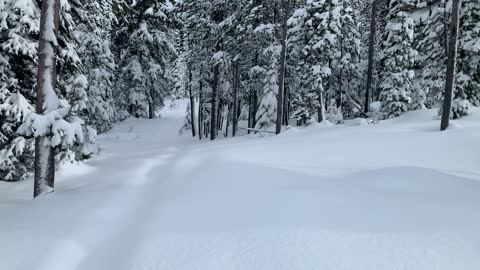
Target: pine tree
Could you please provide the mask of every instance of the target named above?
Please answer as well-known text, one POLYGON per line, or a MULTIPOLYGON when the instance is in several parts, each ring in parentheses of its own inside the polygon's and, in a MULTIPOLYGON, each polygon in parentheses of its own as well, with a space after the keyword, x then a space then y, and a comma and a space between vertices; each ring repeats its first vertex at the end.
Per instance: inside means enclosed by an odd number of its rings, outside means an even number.
POLYGON ((438 107, 443 94, 445 78, 446 62, 447 59, 445 38, 447 34, 445 25, 446 17, 450 12, 445 9, 445 0, 441 0, 429 7, 429 15, 426 20, 425 27, 421 30, 424 34, 422 39, 418 42, 418 47, 419 55, 417 59, 422 69, 420 81, 420 87, 416 87, 413 102, 412 109, 421 109, 425 107, 430 108, 438 107))
POLYGON ((412 90, 412 84, 415 74, 412 69, 417 53, 412 46, 414 35, 413 29, 414 25, 413 19, 409 17, 407 13, 403 11, 407 9, 404 2, 398 4, 395 0, 391 2, 389 20, 386 28, 387 32, 387 37, 384 43, 385 48, 383 52, 384 64, 382 75, 382 82, 380 86, 382 90, 380 98, 382 102, 382 111, 385 117, 393 117, 398 116, 403 112, 410 110, 412 99, 411 100, 412 90))
POLYGON ((337 43, 338 51, 335 56, 334 73, 336 80, 332 83, 336 88, 336 94, 335 103, 337 108, 331 108, 335 111, 340 111, 339 116, 342 116, 341 122, 346 118, 353 118, 354 116, 353 108, 351 98, 351 93, 359 92, 362 86, 359 76, 361 74, 359 66, 361 50, 360 45, 360 35, 356 21, 358 21, 357 15, 353 8, 353 3, 349 0, 343 0, 340 11, 340 32, 338 35, 338 41, 337 43))
POLYGON ((31 176, 33 161, 33 140, 16 132, 18 128, 25 120, 28 115, 34 111, 34 90, 35 65, 37 50, 37 43, 35 39, 38 34, 40 26, 40 9, 36 1, 21 1, 7 0, 0 5, 0 31, 3 35, 0 39, 0 124, 0 169, 0 180, 9 181, 17 181, 25 179, 31 176))
POLYGON ((169 83, 166 71, 169 67, 170 59, 176 54, 175 47, 171 33, 167 25, 170 21, 169 12, 172 11, 170 6, 158 1, 140 1, 129 9, 127 24, 117 37, 127 37, 119 48, 122 61, 119 62, 120 71, 117 77, 117 86, 119 99, 117 106, 135 117, 154 118, 156 112, 163 104, 164 99, 168 92, 169 83))
POLYGON ((279 88, 278 85, 278 58, 279 56, 278 47, 273 47, 268 51, 271 55, 271 65, 265 75, 264 82, 264 88, 263 97, 256 115, 256 124, 255 129, 271 129, 275 123, 277 118, 277 96, 279 88))
MULTIPOLYGON (((333 62, 339 50, 338 43, 338 39, 341 35, 340 18, 341 4, 335 0, 328 1, 309 1, 304 9, 299 9, 294 13, 294 17, 298 17, 303 23, 304 29, 296 33, 304 36, 301 38, 294 38, 303 42, 302 55, 302 59, 299 63, 303 74, 301 88, 305 92, 302 99, 315 97, 318 99, 317 118, 319 122, 326 120, 324 112, 325 108, 324 99, 326 86, 328 86, 328 79, 332 74, 333 62)), ((304 111, 308 108, 294 108, 295 111, 304 111)), ((307 102, 311 105, 317 103, 307 102)), ((335 91, 331 88, 334 96, 335 91)))
POLYGON ((104 132, 110 129, 115 119, 115 113, 113 87, 114 72, 116 68, 115 60, 112 51, 111 33, 116 19, 113 13, 113 4, 112 0, 99 2, 90 0, 85 3, 84 10, 77 10, 77 13, 82 13, 82 22, 77 25, 74 34, 75 38, 78 42, 78 54, 82 62, 86 75, 77 77, 73 83, 77 86, 79 82, 83 82, 83 86, 88 96, 88 100, 85 105, 86 110, 81 113, 87 124, 94 126, 100 132, 104 132))
POLYGON ((480 2, 473 0, 464 0, 462 3, 460 17, 460 27, 459 32, 460 34, 458 50, 458 72, 456 78, 456 89, 454 93, 452 108, 453 118, 458 118, 469 114, 471 106, 480 106, 480 18, 480 2))

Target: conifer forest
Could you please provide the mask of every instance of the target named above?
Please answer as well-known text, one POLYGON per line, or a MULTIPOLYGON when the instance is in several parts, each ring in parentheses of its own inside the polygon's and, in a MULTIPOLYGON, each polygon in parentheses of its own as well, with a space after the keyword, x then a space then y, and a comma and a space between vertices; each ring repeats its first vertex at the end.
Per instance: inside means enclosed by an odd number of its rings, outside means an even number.
POLYGON ((480 0, 0 0, 0 270, 81 270, 238 269, 427 270, 480 270, 480 0))

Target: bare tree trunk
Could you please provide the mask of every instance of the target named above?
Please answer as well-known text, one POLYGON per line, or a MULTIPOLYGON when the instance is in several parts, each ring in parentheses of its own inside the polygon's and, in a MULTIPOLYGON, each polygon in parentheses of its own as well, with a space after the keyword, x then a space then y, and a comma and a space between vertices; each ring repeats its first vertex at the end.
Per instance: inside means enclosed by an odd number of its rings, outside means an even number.
POLYGON ((149 105, 148 112, 148 117, 149 119, 153 119, 154 117, 154 112, 155 114, 154 110, 153 99, 151 92, 151 89, 149 92, 149 98, 148 107, 149 105))
POLYGON ((364 109, 365 113, 369 112, 370 101, 371 91, 372 93, 373 73, 374 56, 375 50, 376 27, 377 4, 377 0, 373 0, 372 3, 370 29, 369 47, 368 54, 368 64, 367 79, 367 83, 365 97, 365 105, 364 109))
POLYGON ((222 98, 219 103, 217 111, 218 111, 217 116, 217 137, 218 135, 218 131, 221 130, 219 131, 223 130, 224 114, 225 106, 224 101, 222 98))
POLYGON ((233 122, 232 133, 232 137, 235 137, 238 126, 238 92, 240 84, 239 71, 239 63, 237 62, 235 63, 234 74, 234 83, 233 87, 234 87, 233 91, 234 91, 233 111, 233 122))
POLYGON ((198 119, 198 127, 199 139, 202 140, 203 118, 203 84, 201 76, 202 76, 200 73, 199 92, 199 100, 198 119))
POLYGON ((343 70, 340 70, 338 79, 339 81, 339 87, 337 95, 337 109, 338 107, 341 111, 343 116, 343 108, 342 104, 343 94, 344 89, 343 88, 343 70))
POLYGON ((441 123, 441 132, 447 129, 449 125, 450 116, 452 107, 453 91, 455 80, 455 75, 457 52, 457 44, 459 21, 459 11, 458 4, 459 0, 453 0, 452 5, 452 19, 451 23, 450 36, 448 48, 449 48, 447 68, 445 89, 444 100, 441 123))
POLYGON ((445 54, 448 55, 448 28, 449 23, 448 20, 447 3, 448 0, 444 0, 444 44, 445 54))
MULTIPOLYGON (((253 116, 252 118, 253 112, 253 106, 252 95, 250 92, 249 99, 249 103, 248 120, 248 128, 253 128, 252 125, 253 119, 252 121, 253 116)), ((250 134, 250 130, 248 130, 247 133, 250 134)))
MULTIPOLYGON (((342 100, 343 94, 343 69, 340 69, 338 79, 338 88, 336 106, 341 110, 342 114, 343 118, 344 117, 343 112, 342 100)), ((343 39, 340 39, 340 48, 341 54, 340 59, 343 59, 344 55, 343 46, 343 39)))
POLYGON ((226 116, 226 126, 225 137, 228 137, 230 122, 231 114, 232 116, 233 103, 230 103, 229 107, 228 105, 227 108, 227 112, 228 112, 226 116))
POLYGON ((215 140, 217 132, 217 120, 218 104, 217 106, 218 98, 219 77, 220 73, 219 68, 219 64, 215 64, 214 69, 213 83, 212 87, 211 114, 210 129, 211 127, 210 134, 210 138, 211 140, 215 140))
POLYGON ((153 119, 154 117, 154 108, 152 104, 149 106, 149 119, 153 119))
POLYGON ((318 121, 319 123, 325 120, 325 106, 323 94, 323 91, 320 91, 319 96, 319 100, 320 108, 318 110, 318 121))
MULTIPOLYGON (((45 93, 47 86, 54 90, 56 85, 57 76, 56 75, 56 54, 57 46, 56 41, 51 39, 56 37, 52 37, 48 33, 52 31, 55 36, 58 34, 59 22, 60 0, 43 0, 41 7, 40 34, 39 37, 38 57, 37 86, 36 113, 40 114, 44 114, 49 112, 46 106, 45 93), (49 22, 50 18, 54 20, 49 22), (52 78, 47 78, 48 75, 52 78), (48 28, 53 27, 53 29, 48 28)), ((44 193, 48 192, 54 188, 55 174, 55 163, 54 161, 55 149, 47 144, 47 137, 38 137, 35 139, 34 182, 34 198, 44 193)))
POLYGON ((284 13, 282 25, 282 47, 280 65, 280 72, 278 82, 279 83, 277 99, 277 108, 276 131, 276 135, 280 134, 282 126, 284 101, 284 92, 285 84, 286 66, 287 44, 288 27, 287 22, 289 16, 290 10, 290 0, 281 0, 284 8, 284 13))
POLYGON ((289 125, 289 96, 288 89, 285 83, 284 90, 284 96, 283 119, 283 124, 287 126, 289 125))
POLYGON ((258 94, 256 90, 254 90, 253 95, 253 100, 252 117, 252 127, 253 129, 256 125, 257 121, 256 115, 257 115, 259 103, 258 98, 258 94))
POLYGON ((195 118, 196 120, 195 113, 195 101, 192 86, 192 73, 190 68, 188 71, 189 75, 188 90, 189 91, 190 105, 191 120, 192 128, 192 136, 195 137, 196 135, 195 118))

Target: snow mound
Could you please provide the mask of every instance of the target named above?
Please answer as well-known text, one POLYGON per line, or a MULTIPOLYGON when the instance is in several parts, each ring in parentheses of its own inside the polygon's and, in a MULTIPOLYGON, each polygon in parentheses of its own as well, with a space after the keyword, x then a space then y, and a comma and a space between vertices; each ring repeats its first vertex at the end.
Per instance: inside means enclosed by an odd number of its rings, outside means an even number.
POLYGON ((433 120, 434 110, 413 112, 396 119, 384 121, 377 125, 362 126, 363 120, 353 120, 359 125, 334 126, 326 122, 303 129, 292 128, 283 133, 287 136, 247 136, 202 142, 187 136, 178 136, 178 129, 183 123, 185 101, 168 106, 160 113, 163 117, 151 120, 130 119, 99 138, 101 156, 89 161, 85 165, 66 167, 60 172, 55 193, 32 202, 32 182, 0 183, 0 216, 5 217, 0 223, 0 269, 144 270, 157 269, 187 270, 194 269, 248 269, 285 270, 289 269, 382 270, 404 269, 413 270, 479 270, 480 216, 480 149, 478 112, 452 123, 453 131, 439 132, 439 120, 433 120))
POLYGON ((355 118, 357 119, 349 120, 345 120, 344 122, 344 126, 368 126, 369 124, 369 123, 366 119, 360 118, 355 118))

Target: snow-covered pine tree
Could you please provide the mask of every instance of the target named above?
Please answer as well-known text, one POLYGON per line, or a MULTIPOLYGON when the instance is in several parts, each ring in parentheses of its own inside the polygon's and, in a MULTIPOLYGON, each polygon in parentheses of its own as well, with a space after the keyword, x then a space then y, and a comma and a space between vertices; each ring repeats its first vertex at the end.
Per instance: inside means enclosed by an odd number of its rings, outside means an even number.
POLYGON ((332 78, 332 84, 336 86, 336 101, 335 103, 338 108, 328 108, 334 111, 340 111, 335 120, 341 122, 346 118, 354 118, 354 109, 352 103, 351 95, 360 91, 362 85, 360 67, 359 68, 361 50, 360 43, 361 45, 360 35, 357 22, 358 20, 358 13, 353 9, 354 5, 352 0, 341 0, 339 23, 340 32, 338 35, 338 51, 335 57, 336 66, 334 70, 336 80, 332 78), (340 115, 342 115, 342 119, 338 120, 340 115))
POLYGON ((259 129, 270 130, 275 123, 277 116, 277 105, 278 83, 278 68, 279 46, 273 46, 265 51, 266 54, 270 54, 271 62, 270 66, 266 72, 264 80, 263 96, 258 109, 256 116, 256 124, 255 129, 259 129))
MULTIPOLYGON (((187 45, 185 49, 183 61, 177 59, 177 67, 175 71, 176 77, 181 77, 185 78, 186 67, 188 66, 192 73, 192 86, 196 87, 195 91, 198 95, 199 100, 198 113, 198 126, 200 130, 199 138, 208 137, 210 129, 211 109, 211 94, 212 70, 210 65, 212 54, 216 39, 211 28, 214 24, 210 22, 210 16, 212 7, 210 1, 200 1, 186 0, 180 6, 180 17, 182 21, 182 26, 181 31, 184 35, 184 41, 187 45)), ((185 91, 185 83, 183 82, 175 87, 174 92, 185 91)), ((185 119, 186 123, 191 120, 185 119)), ((191 118, 190 114, 185 116, 191 118)))
POLYGON ((34 166, 35 174, 34 197, 50 191, 54 188, 55 174, 55 155, 57 154, 56 148, 63 150, 63 146, 73 146, 79 143, 84 143, 83 131, 81 125, 84 123, 78 118, 71 119, 71 123, 63 120, 69 113, 71 106, 59 99, 56 92, 57 74, 57 68, 56 55, 60 42, 65 40, 59 39, 60 21, 60 11, 62 8, 59 0, 48 0, 42 2, 41 13, 41 20, 39 36, 38 56, 37 91, 36 113, 32 113, 26 117, 25 122, 18 128, 17 133, 35 137, 35 157, 34 166))
POLYGON ((414 22, 405 11, 408 10, 410 3, 407 1, 401 1, 393 0, 390 4, 390 12, 386 29, 386 39, 384 43, 383 58, 383 65, 380 99, 382 103, 382 111, 385 118, 395 117, 411 109, 412 82, 416 72, 412 70, 417 52, 412 46, 414 35, 414 22))
POLYGON ((118 74, 116 88, 117 88, 119 97, 117 106, 135 117, 143 117, 154 118, 156 111, 163 105, 164 97, 168 94, 169 83, 166 71, 169 67, 172 58, 176 53, 174 41, 170 28, 166 26, 171 23, 171 12, 174 7, 169 1, 160 1, 146 0, 137 2, 130 9, 128 13, 125 27, 123 27, 117 37, 129 37, 119 47, 119 55, 122 60, 118 63, 120 70, 118 74))
POLYGON ((35 97, 34 92, 35 64, 38 44, 36 40, 40 26, 40 10, 37 1, 31 0, 18 1, 12 0, 4 0, 0 5, 0 32, 2 36, 0 40, 0 164, 0 181, 17 181, 25 179, 31 176, 33 161, 33 140, 17 133, 17 129, 34 110, 35 97))
MULTIPOLYGON (((0 179, 10 181, 22 180, 30 176, 33 170, 32 159, 34 148, 30 130, 18 131, 19 126, 32 124, 34 116, 26 118, 33 110, 33 104, 35 104, 35 78, 37 62, 38 35, 40 27, 40 10, 37 1, 2 1, 0 16, 2 21, 0 28, 6 39, 1 39, 1 69, 10 77, 3 76, 0 83, 2 92, 0 96, 1 102, 0 118, 4 118, 6 122, 2 127, 2 145, 0 165, 0 179)), ((63 118, 73 123, 84 123, 78 116, 80 112, 84 107, 87 99, 86 88, 87 83, 81 71, 81 62, 76 50, 77 46, 76 41, 73 37, 73 32, 75 21, 71 14, 72 8, 68 1, 61 1, 59 27, 59 33, 56 38, 60 55, 57 59, 58 71, 58 83, 53 92, 58 96, 59 114, 48 121, 52 123, 63 118)), ((84 144, 74 145, 67 144, 63 147, 57 147, 55 153, 57 162, 61 162, 67 158, 74 159, 80 156, 84 144)))
POLYGON ((307 67, 308 70, 309 65, 305 62, 308 56, 308 51, 305 51, 306 39, 307 32, 310 31, 311 23, 309 20, 309 14, 306 6, 299 6, 294 12, 288 22, 289 26, 289 53, 291 65, 296 67, 289 69, 289 73, 295 74, 290 77, 290 81, 291 88, 295 90, 290 93, 292 97, 291 101, 292 113, 291 117, 297 120, 297 125, 303 126, 308 124, 314 116, 319 106, 318 93, 309 88, 307 82, 304 80, 305 76, 295 76, 298 74, 302 74, 307 67))
POLYGON ((472 106, 480 106, 480 2, 476 0, 466 0, 461 1, 460 16, 459 42, 457 59, 458 63, 456 81, 456 87, 454 93, 452 106, 453 118, 458 118, 469 114, 472 106))
MULTIPOLYGON (((325 120, 324 109, 325 109, 324 98, 326 94, 324 90, 327 83, 328 78, 332 75, 333 61, 339 50, 338 45, 338 38, 341 34, 340 21, 341 4, 336 0, 322 1, 311 0, 313 1, 308 1, 304 12, 302 9, 298 10, 293 14, 303 18, 304 24, 304 30, 299 32, 303 37, 302 60, 299 62, 303 73, 301 90, 304 91, 302 99, 314 97, 318 99, 317 118, 319 122, 325 120)), ((308 108, 294 108, 295 111, 304 111, 308 108)), ((316 104, 313 102, 308 102, 305 104, 316 104)))
POLYGON ((116 20, 113 10, 113 0, 99 1, 88 0, 84 2, 83 10, 77 8, 77 13, 81 14, 81 21, 75 29, 74 35, 78 43, 78 54, 81 59, 85 72, 85 76, 78 76, 73 82, 76 88, 82 82, 88 96, 88 100, 86 103, 86 110, 82 112, 86 123, 95 127, 98 132, 104 132, 110 129, 115 119, 115 114, 113 88, 114 73, 116 66, 112 50, 111 33, 116 20))
POLYGON ((421 109, 425 107, 430 108, 438 108, 443 95, 445 83, 446 60, 447 58, 446 49, 446 31, 447 27, 445 27, 450 11, 445 9, 445 4, 446 0, 439 0, 432 4, 428 5, 428 16, 422 30, 423 34, 423 38, 418 41, 418 49, 419 54, 417 58, 422 70, 420 80, 420 87, 416 87, 413 97, 412 109, 421 109))

